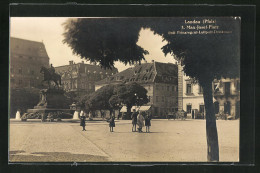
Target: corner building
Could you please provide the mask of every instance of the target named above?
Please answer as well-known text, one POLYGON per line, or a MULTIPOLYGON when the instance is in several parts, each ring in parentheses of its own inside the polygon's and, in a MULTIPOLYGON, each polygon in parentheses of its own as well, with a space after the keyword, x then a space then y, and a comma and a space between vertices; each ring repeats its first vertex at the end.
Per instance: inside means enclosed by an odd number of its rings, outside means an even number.
POLYGON ((176 64, 153 62, 151 63, 145 63, 136 65, 123 71, 98 82, 96 82, 95 86, 95 90, 96 90, 106 85, 111 84, 117 84, 131 82, 136 82, 143 86, 147 91, 148 98, 149 102, 145 106, 150 106, 152 115, 156 117, 164 117, 170 112, 176 111, 178 106, 177 94, 178 86, 178 69, 176 64))
MULTIPOLYGON (((187 113, 187 117, 192 119, 201 118, 205 118, 206 113, 204 103, 203 91, 202 87, 198 84, 194 84, 190 78, 191 77, 184 75, 183 68, 179 63, 178 68, 178 89, 179 87, 178 96, 178 109, 179 111, 183 110, 187 113)), ((213 96, 213 101, 215 109, 216 116, 222 112, 227 115, 231 116, 233 118, 240 118, 240 78, 233 79, 227 78, 226 79, 222 78, 221 80, 214 80, 212 84, 213 96)))
POLYGON ((17 38, 11 37, 10 40, 10 87, 13 88, 25 88, 36 87, 36 88, 40 87, 43 76, 40 72, 40 68, 43 66, 47 68, 49 67, 49 59, 45 46, 42 42, 33 41, 17 38))

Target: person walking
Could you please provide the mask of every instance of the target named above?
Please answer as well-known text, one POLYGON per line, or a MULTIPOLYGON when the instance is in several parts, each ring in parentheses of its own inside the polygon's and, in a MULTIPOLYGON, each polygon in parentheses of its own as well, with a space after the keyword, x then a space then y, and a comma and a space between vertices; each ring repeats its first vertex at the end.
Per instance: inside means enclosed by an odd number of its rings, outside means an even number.
POLYGON ((140 112, 138 110, 137 122, 138 128, 138 132, 142 132, 142 128, 144 125, 144 118, 140 112))
POLYGON ((138 114, 134 108, 133 111, 133 112, 131 116, 132 121, 132 133, 134 130, 133 129, 135 129, 135 133, 136 131, 137 118, 137 114, 138 114))
POLYGON ((149 113, 145 116, 145 120, 146 132, 150 132, 151 120, 151 115, 150 117, 149 113))
POLYGON ((112 116, 110 119, 109 123, 110 131, 111 132, 113 132, 113 128, 115 127, 115 116, 112 116))
POLYGON ((86 131, 85 127, 85 123, 86 117, 85 118, 84 113, 81 117, 80 115, 80 126, 84 127, 83 128, 83 130, 81 131, 86 131))

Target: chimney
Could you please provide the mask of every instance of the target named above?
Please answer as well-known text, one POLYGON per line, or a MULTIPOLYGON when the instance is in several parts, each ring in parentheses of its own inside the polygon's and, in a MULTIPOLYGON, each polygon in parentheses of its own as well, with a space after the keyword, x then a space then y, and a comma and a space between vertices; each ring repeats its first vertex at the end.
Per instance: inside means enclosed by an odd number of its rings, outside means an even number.
POLYGON ((69 60, 69 65, 73 65, 73 60, 71 60, 70 62, 69 60))

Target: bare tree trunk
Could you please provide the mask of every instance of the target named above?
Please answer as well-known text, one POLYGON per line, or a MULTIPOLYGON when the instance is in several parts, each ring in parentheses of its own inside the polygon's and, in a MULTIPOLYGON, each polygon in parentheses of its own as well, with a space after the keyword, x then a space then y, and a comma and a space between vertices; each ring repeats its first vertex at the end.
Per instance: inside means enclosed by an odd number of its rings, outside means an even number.
POLYGON ((213 101, 212 86, 212 81, 206 81, 201 84, 203 91, 205 107, 206 115, 206 127, 207 145, 207 160, 211 162, 219 161, 219 151, 218 138, 218 134, 216 124, 216 119, 215 114, 213 101))

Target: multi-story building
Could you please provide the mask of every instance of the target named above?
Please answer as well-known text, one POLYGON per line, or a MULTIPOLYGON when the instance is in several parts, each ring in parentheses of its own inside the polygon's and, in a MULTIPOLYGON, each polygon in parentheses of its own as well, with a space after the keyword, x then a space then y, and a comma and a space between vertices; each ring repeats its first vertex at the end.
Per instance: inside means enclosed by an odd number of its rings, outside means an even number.
POLYGON ((178 80, 177 76, 178 71, 177 64, 153 62, 151 63, 145 63, 136 65, 121 72, 107 78, 96 83, 96 90, 106 85, 111 84, 116 84, 128 82, 136 82, 143 86, 148 92, 147 92, 149 103, 145 106, 150 106, 151 112, 153 116, 166 116, 170 112, 177 110, 177 90, 178 80))
MULTIPOLYGON (((204 104, 203 91, 202 87, 198 84, 192 82, 192 81, 189 77, 185 75, 180 64, 178 66, 178 111, 184 110, 187 114, 187 118, 201 118, 205 117, 205 108, 204 104)), ((239 117, 240 109, 240 81, 238 77, 237 79, 227 79, 215 80, 212 84, 213 96, 213 100, 215 108, 215 113, 218 114, 221 112, 230 115, 235 118, 239 117)))
POLYGON ((11 37, 10 40, 10 87, 13 88, 18 88, 37 87, 41 85, 41 82, 44 76, 40 73, 40 69, 43 65, 45 67, 49 67, 49 58, 44 45, 42 42, 39 42, 27 40, 11 37))
POLYGON ((116 68, 108 69, 101 68, 100 66, 93 64, 85 64, 83 60, 81 63, 77 63, 77 64, 70 60, 69 65, 60 66, 55 68, 55 72, 61 75, 61 81, 63 89, 67 91, 72 91, 79 95, 90 93, 95 91, 95 82, 99 81, 107 77, 117 73, 118 71, 116 68))

